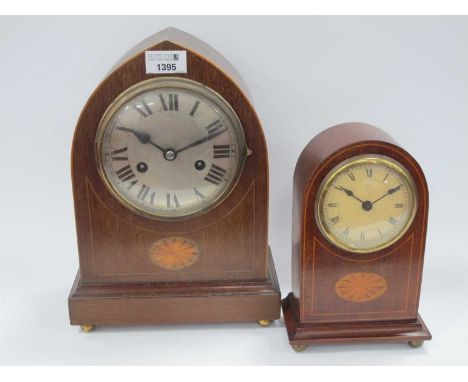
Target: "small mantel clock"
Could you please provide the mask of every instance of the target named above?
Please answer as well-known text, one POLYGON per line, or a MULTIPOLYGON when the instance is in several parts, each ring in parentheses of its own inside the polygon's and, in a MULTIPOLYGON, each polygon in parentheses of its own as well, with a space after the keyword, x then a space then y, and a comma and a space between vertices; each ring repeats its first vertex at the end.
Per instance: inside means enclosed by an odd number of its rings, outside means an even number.
POLYGON ((97 88, 85 106, 77 125, 72 146, 72 174, 80 267, 69 298, 70 322, 88 332, 96 325, 116 325, 256 321, 265 326, 280 316, 280 293, 267 239, 268 223, 268 172, 267 149, 262 129, 245 84, 233 67, 218 53, 201 41, 173 27, 156 34, 138 45, 119 61, 97 88))
POLYGON ((302 152, 295 169, 293 191, 292 268, 293 291, 283 300, 283 311, 290 344, 297 351, 302 351, 309 344, 321 343, 380 342, 407 342, 415 348, 421 345, 432 337, 418 313, 428 212, 428 190, 424 175, 418 163, 387 134, 374 126, 360 123, 345 123, 328 129, 312 139, 302 152))

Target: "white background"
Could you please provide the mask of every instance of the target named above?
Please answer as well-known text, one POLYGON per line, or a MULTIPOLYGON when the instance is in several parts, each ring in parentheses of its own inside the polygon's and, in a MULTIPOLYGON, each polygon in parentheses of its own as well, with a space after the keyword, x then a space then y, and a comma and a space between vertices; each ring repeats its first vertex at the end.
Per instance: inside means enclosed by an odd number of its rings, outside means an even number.
POLYGON ((468 173, 467 154, 468 132, 468 17, 118 17, 4 18, 0 18, 0 233, 0 364, 344 364, 348 365, 419 364, 468 364, 468 263, 467 259, 468 173), (236 67, 249 86, 267 138, 270 158, 270 241, 283 296, 290 291, 290 241, 292 177, 297 158, 307 142, 324 128, 347 121, 364 121, 386 130, 419 161, 426 174, 430 192, 430 214, 420 311, 435 339, 416 350, 401 344, 315 346, 298 355, 289 347, 282 319, 267 329, 251 324, 100 328, 89 335, 68 324, 67 298, 78 264, 70 172, 70 147, 77 118, 88 97, 116 60, 139 41, 170 25, 196 35, 219 51, 236 67))

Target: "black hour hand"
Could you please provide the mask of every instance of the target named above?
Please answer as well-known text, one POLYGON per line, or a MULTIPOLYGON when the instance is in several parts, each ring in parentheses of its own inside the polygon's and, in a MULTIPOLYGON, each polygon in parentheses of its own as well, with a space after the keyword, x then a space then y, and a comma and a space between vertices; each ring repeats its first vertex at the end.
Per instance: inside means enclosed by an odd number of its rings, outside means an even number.
POLYGON ((364 203, 361 199, 355 196, 352 190, 347 189, 341 186, 337 187, 334 187, 337 189, 345 192, 346 194, 347 195, 354 198, 362 203, 364 203))
POLYGON ((140 143, 145 144, 149 143, 153 146, 164 152, 166 151, 166 150, 157 144, 151 141, 151 138, 149 134, 137 131, 137 130, 125 127, 119 126, 118 125, 117 129, 124 131, 129 132, 135 135, 139 141, 140 143))
POLYGON ((343 188, 345 187, 340 186, 339 187, 335 187, 336 189, 344 191, 348 196, 353 196, 354 194, 351 190, 347 189, 343 188))
POLYGON ((135 135, 142 144, 146 144, 146 143, 150 142, 150 137, 149 135, 145 133, 139 132, 137 130, 120 126, 118 126, 117 129, 120 129, 118 130, 129 132, 135 135))

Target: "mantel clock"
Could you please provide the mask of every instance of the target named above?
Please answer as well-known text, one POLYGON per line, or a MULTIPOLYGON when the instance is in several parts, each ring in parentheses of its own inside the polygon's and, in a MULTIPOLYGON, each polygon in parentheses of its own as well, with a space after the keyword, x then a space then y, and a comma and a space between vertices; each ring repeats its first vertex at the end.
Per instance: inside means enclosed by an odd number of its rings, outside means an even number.
POLYGON ((97 88, 85 106, 77 124, 72 149, 72 173, 80 267, 69 298, 70 322, 87 330, 99 325, 257 321, 264 326, 280 316, 280 293, 267 240, 268 220, 268 172, 267 149, 262 129, 244 82, 235 70, 222 56, 200 40, 170 27, 142 42, 120 60, 97 88))
POLYGON ((308 344, 350 342, 407 342, 415 348, 432 337, 418 313, 428 211, 428 190, 424 175, 418 163, 388 135, 376 127, 360 123, 346 123, 326 130, 310 141, 303 151, 297 163, 294 176, 292 248, 292 268, 293 290, 283 302, 283 310, 290 344, 297 351, 303 350, 308 344))

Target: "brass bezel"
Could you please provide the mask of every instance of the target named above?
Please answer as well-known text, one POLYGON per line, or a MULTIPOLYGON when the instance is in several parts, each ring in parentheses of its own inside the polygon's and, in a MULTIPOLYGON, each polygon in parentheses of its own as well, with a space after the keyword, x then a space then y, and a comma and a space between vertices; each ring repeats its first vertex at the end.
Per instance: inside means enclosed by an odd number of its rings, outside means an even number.
POLYGON ((341 249, 354 253, 364 254, 378 251, 387 248, 399 240, 407 231, 413 222, 417 209, 418 202, 415 182, 411 175, 401 163, 387 156, 376 154, 364 154, 352 157, 340 163, 331 170, 324 179, 321 184, 318 191, 315 204, 315 218, 320 231, 329 242, 341 249), (385 165, 401 175, 406 181, 410 189, 410 196, 413 205, 410 217, 402 230, 392 239, 378 246, 367 249, 357 249, 349 246, 337 239, 324 223, 323 208, 323 203, 324 197, 328 191, 330 185, 337 176, 339 174, 351 167, 365 163, 373 163, 385 165))
POLYGON ((99 175, 108 189, 115 198, 127 208, 136 213, 143 216, 158 220, 173 221, 184 220, 202 215, 211 211, 225 200, 231 193, 239 181, 241 175, 243 170, 248 151, 242 125, 236 113, 227 101, 218 93, 212 89, 196 81, 178 77, 159 77, 140 82, 130 87, 117 96, 114 101, 110 104, 104 113, 99 123, 95 139, 95 145, 96 161, 99 175), (151 90, 166 87, 170 87, 179 88, 192 91, 214 103, 223 111, 232 124, 237 141, 239 158, 236 172, 230 184, 212 203, 193 212, 181 215, 159 214, 153 214, 139 208, 138 205, 132 203, 123 197, 117 189, 112 185, 105 172, 103 161, 103 152, 102 148, 104 133, 109 122, 115 113, 123 105, 131 99, 144 92, 151 90))

